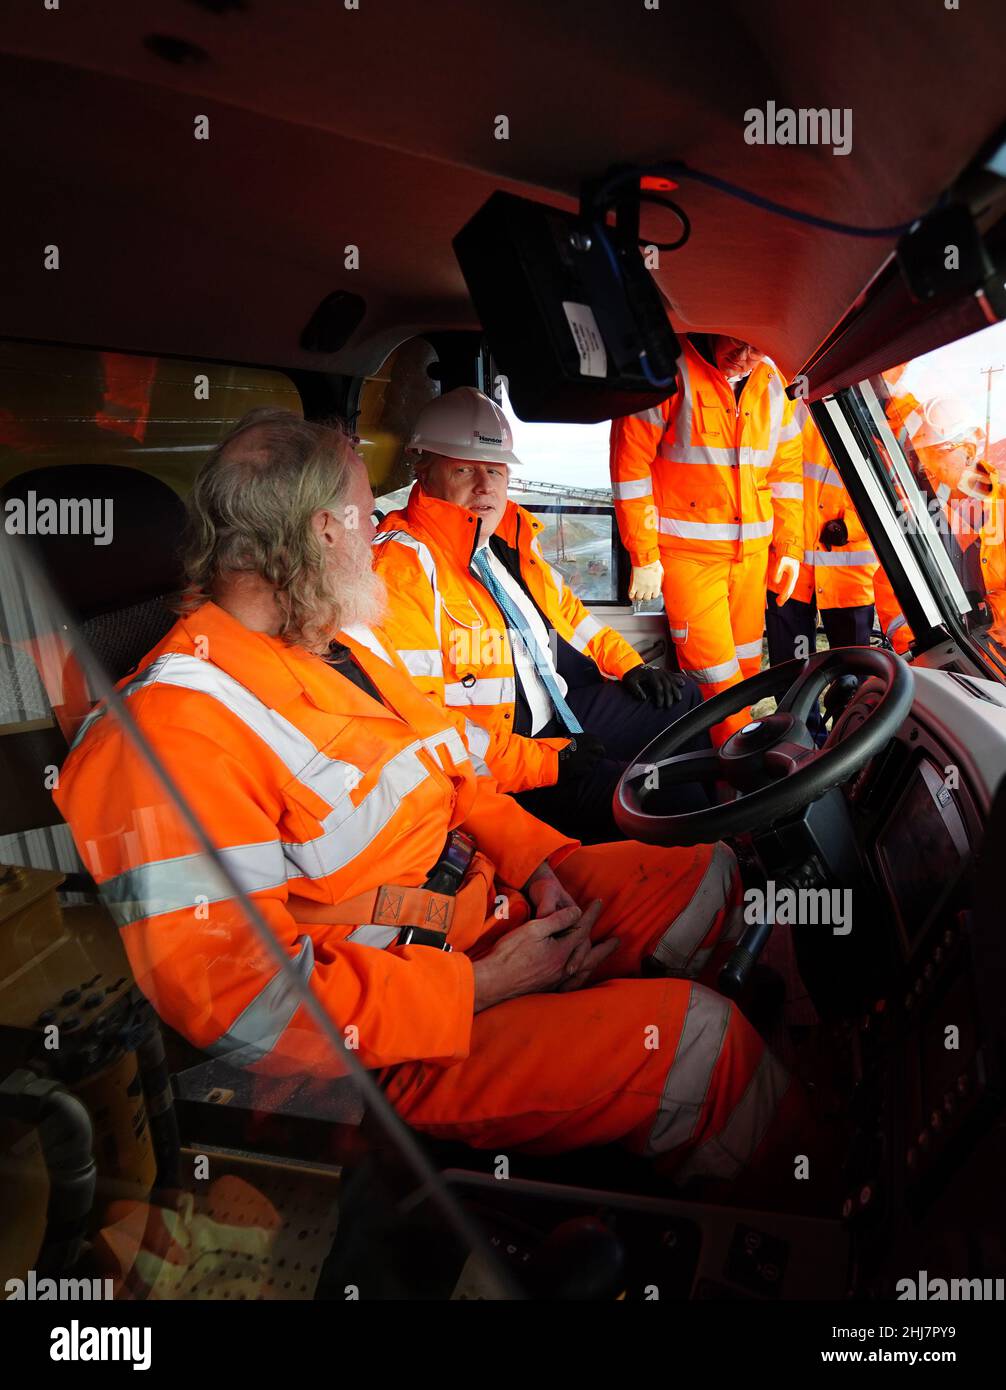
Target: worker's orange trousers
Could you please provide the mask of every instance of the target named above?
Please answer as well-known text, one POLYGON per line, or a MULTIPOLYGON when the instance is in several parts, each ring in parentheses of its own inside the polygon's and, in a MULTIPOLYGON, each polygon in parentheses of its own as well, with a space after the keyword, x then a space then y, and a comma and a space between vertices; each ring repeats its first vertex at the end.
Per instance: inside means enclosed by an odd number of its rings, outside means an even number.
MULTIPOLYGON (((592 934, 595 941, 617 935, 620 948, 599 968, 595 981, 579 991, 524 995, 475 1014, 469 1058, 450 1067, 411 1063, 395 1069, 386 1092, 398 1112, 416 1129, 477 1147, 545 1154, 614 1142, 655 1159, 680 1182, 694 1176, 730 1179, 792 1135, 802 1116, 802 1094, 737 1008, 692 977, 712 978, 743 928, 739 877, 733 853, 724 845, 669 849, 627 842, 581 848, 558 866, 558 877, 579 904, 600 898, 605 906, 592 934), (680 977, 637 978, 645 960, 648 968, 680 972, 680 977)), ((522 910, 492 938, 528 916, 519 899, 522 910)))
MULTIPOLYGON (((660 558, 663 569, 662 590, 667 617, 681 670, 695 679, 706 699, 757 673, 761 665, 767 582, 768 550, 764 550, 738 561, 662 548, 660 558)), ((711 739, 717 747, 750 719, 746 708, 712 728, 711 739)))

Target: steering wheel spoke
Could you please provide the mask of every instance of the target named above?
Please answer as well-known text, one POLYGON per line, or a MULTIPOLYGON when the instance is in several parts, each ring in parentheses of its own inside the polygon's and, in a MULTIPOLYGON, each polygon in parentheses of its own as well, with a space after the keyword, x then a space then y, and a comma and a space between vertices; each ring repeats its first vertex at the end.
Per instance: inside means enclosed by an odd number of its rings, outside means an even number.
POLYGON ((692 781, 707 782, 715 781, 721 774, 718 756, 715 749, 705 748, 650 762, 639 760, 627 770, 626 776, 644 792, 651 790, 662 789, 692 781))
POLYGON ((626 836, 663 845, 696 845, 763 828, 798 811, 853 775, 888 743, 911 710, 914 686, 912 669, 895 654, 877 647, 836 648, 765 670, 715 696, 677 720, 645 748, 621 777, 614 799, 614 818, 626 836), (806 722, 824 688, 844 675, 880 678, 886 689, 866 719, 836 742, 817 749, 806 722), (729 783, 740 795, 688 814, 661 814, 661 791, 687 781, 729 783), (776 712, 750 721, 715 749, 683 752, 696 738, 770 696, 776 698, 776 712))
POLYGON ((777 713, 791 714, 794 719, 805 725, 821 693, 833 678, 825 664, 811 659, 785 692, 777 701, 777 713))

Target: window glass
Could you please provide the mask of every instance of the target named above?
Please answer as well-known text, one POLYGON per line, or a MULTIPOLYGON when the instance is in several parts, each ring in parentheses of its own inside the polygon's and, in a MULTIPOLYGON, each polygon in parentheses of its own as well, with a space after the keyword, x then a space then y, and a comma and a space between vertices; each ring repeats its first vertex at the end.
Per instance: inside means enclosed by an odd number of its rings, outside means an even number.
POLYGON ((616 529, 613 512, 570 506, 538 504, 533 497, 522 496, 517 499, 543 523, 545 529, 538 535, 544 557, 562 576, 564 581, 584 603, 617 603, 619 596, 617 548, 615 544, 616 529))
POLYGON ((436 351, 426 339, 417 337, 409 340, 392 352, 378 372, 364 381, 361 387, 355 429, 359 439, 358 451, 366 464, 379 511, 383 516, 405 503, 411 483, 404 452, 417 417, 425 404, 439 396, 439 384, 429 371, 437 361, 436 351))
MULTIPOLYGON (((546 526, 540 537, 543 553, 578 597, 587 604, 620 603, 623 591, 625 566, 612 505, 609 460, 610 421, 588 424, 524 422, 514 413, 503 379, 499 377, 497 397, 513 431, 514 451, 523 466, 512 471, 509 496, 536 515, 546 526)), ((642 611, 662 611, 662 601, 639 606, 642 611)))
POLYGON ((973 636, 993 654, 1006 657, 1006 527, 1003 520, 1006 497, 1006 323, 1000 323, 883 373, 869 381, 890 433, 884 440, 908 472, 894 478, 899 524, 905 529, 919 533, 942 552, 947 587, 973 636))
POLYGON ((66 465, 119 464, 144 470, 184 497, 208 452, 248 410, 264 406, 302 412, 300 396, 293 382, 281 372, 244 366, 9 342, 0 344, 0 486, 30 470, 66 465))

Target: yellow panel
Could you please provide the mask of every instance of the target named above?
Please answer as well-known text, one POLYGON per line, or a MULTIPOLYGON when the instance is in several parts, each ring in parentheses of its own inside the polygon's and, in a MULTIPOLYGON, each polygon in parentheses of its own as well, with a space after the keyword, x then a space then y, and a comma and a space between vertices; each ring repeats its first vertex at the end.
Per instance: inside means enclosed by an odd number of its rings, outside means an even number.
POLYGON ((359 451, 366 464, 375 495, 384 494, 404 485, 410 480, 403 450, 412 432, 415 420, 423 406, 439 395, 439 384, 428 374, 428 367, 437 360, 435 350, 424 338, 412 338, 395 350, 375 375, 366 379, 361 389, 359 412, 355 428, 360 438, 359 451))
POLYGON ((299 394, 292 381, 280 372, 246 367, 9 342, 0 344, 0 485, 33 468, 78 464, 121 464, 153 474, 185 497, 208 452, 248 410, 266 405, 303 414, 299 394))

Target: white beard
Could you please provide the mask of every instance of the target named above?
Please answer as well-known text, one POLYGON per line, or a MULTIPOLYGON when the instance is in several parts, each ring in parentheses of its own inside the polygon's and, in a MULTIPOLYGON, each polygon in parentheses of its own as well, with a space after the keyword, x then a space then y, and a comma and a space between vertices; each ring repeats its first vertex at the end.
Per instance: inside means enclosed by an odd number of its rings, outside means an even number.
POLYGON ((370 625, 379 624, 385 612, 387 599, 384 580, 372 567, 372 548, 359 533, 346 530, 344 545, 337 550, 330 563, 330 577, 339 603, 339 626, 344 629, 357 624, 370 625))

